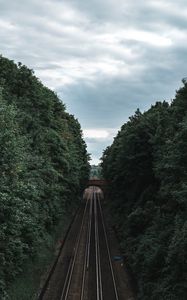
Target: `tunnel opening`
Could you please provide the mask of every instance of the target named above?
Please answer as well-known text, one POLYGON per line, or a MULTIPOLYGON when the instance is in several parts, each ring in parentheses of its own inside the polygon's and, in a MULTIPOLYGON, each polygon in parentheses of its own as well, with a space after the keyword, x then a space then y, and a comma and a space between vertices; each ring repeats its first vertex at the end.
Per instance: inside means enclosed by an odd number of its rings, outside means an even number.
POLYGON ((88 186, 84 191, 83 196, 83 200, 91 200, 92 194, 93 196, 93 191, 98 195, 100 199, 104 199, 104 195, 103 191, 100 187, 96 186, 88 186))

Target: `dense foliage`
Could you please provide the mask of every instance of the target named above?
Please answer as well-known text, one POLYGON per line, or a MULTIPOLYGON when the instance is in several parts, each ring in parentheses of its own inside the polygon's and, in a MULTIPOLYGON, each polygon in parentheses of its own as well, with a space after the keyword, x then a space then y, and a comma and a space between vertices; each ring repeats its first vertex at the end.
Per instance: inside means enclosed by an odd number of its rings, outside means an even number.
POLYGON ((101 179, 102 177, 102 170, 100 166, 98 165, 91 165, 90 174, 90 179, 101 179))
POLYGON ((126 256, 126 261, 132 270, 137 283, 138 299, 149 300, 156 300, 160 299, 169 300, 185 300, 187 293, 187 83, 183 82, 184 86, 180 88, 171 104, 158 102, 147 111, 142 113, 138 110, 122 127, 115 138, 113 144, 105 150, 102 159, 102 164, 104 176, 110 183, 110 204, 114 218, 114 223, 126 256))
POLYGON ((85 144, 83 140, 80 126, 77 120, 66 112, 63 104, 53 92, 47 88, 34 76, 33 71, 20 63, 17 66, 14 62, 0 56, 0 267, 0 299, 6 299, 7 286, 22 269, 25 259, 34 256, 39 244, 46 239, 47 234, 52 231, 54 227, 68 210, 73 209, 78 205, 85 182, 89 175, 88 157, 85 144))

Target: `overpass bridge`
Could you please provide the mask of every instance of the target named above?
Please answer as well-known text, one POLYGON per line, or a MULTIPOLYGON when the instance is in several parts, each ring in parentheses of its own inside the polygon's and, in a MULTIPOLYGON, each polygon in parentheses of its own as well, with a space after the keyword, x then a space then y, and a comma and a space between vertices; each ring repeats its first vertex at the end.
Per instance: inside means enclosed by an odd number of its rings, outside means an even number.
POLYGON ((87 187, 91 186, 95 186, 101 188, 101 189, 105 195, 106 193, 108 184, 106 180, 102 179, 95 179, 93 178, 92 180, 92 178, 88 181, 87 186, 87 187))

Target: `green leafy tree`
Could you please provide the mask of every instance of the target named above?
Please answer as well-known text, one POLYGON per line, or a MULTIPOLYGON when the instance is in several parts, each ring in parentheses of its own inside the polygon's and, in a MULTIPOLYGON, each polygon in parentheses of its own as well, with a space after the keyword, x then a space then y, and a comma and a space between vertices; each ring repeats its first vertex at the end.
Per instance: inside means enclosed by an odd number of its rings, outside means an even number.
POLYGON ((0 55, 0 84, 1 88, 0 101, 0 223, 0 263, 1 267, 0 274, 0 299, 6 299, 9 284, 22 269, 26 259, 35 257, 38 247, 54 229, 67 212, 74 211, 79 204, 82 191, 89 175, 89 157, 86 150, 86 145, 83 139, 80 125, 74 117, 66 112, 64 105, 54 92, 46 87, 34 76, 34 72, 20 63, 16 64, 0 55))
POLYGON ((187 167, 186 158, 187 116, 187 86, 185 82, 183 87, 177 92, 175 98, 170 105, 166 102, 158 102, 147 111, 142 114, 139 110, 124 124, 114 140, 113 144, 104 151, 102 159, 103 176, 110 181, 110 193, 112 201, 110 201, 114 223, 126 255, 126 260, 134 275, 138 289, 138 299, 151 300, 163 299, 170 300, 185 300, 187 292, 187 264, 185 258, 187 254, 186 220, 187 210, 187 167))

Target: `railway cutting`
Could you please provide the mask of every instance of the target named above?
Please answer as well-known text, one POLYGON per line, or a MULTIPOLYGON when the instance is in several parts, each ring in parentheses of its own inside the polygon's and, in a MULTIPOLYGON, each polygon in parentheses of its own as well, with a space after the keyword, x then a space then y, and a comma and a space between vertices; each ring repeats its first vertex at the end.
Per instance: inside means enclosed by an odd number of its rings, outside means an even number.
POLYGON ((103 195, 99 187, 91 186, 88 190, 80 209, 77 214, 67 235, 66 240, 57 260, 49 275, 48 279, 39 295, 38 300, 134 300, 134 298, 127 275, 123 267, 122 262, 115 259, 116 249, 112 243, 111 231, 110 235, 106 226, 102 207, 103 195))

